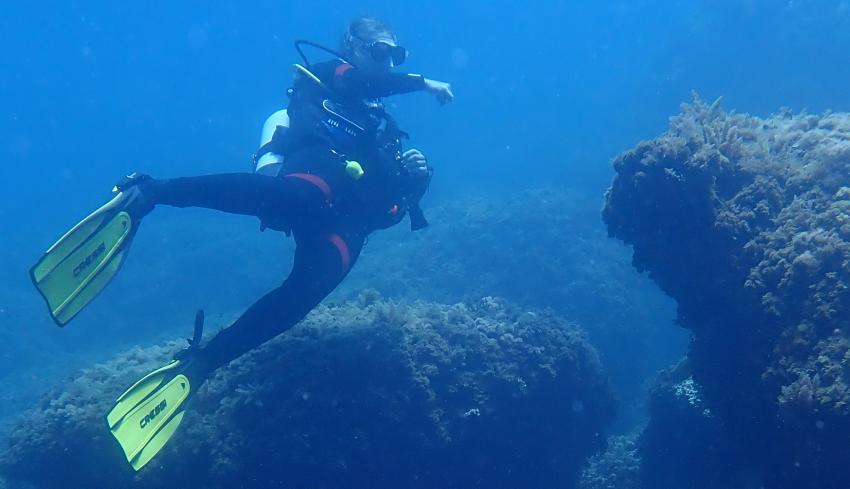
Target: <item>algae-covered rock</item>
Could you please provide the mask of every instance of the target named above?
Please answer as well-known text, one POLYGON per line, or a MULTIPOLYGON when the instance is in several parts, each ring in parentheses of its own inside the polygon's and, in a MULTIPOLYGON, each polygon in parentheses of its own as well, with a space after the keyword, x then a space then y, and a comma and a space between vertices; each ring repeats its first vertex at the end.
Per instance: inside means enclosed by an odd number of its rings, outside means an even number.
POLYGON ((549 187, 478 199, 471 195, 453 200, 429 200, 427 212, 432 225, 422 232, 412 233, 403 225, 375 235, 338 293, 343 296, 358 295, 364 288, 375 288, 385 297, 443 302, 471 300, 490 295, 504 298, 524 308, 549 308, 581 324, 606 365, 614 387, 632 412, 623 414, 631 420, 643 416, 644 410, 637 406, 645 398, 646 384, 660 370, 679 358, 686 343, 686 336, 669 329, 675 314, 674 304, 649 279, 634 272, 629 263, 629 249, 607 238, 599 216, 599 197, 563 187, 549 187))
MULTIPOLYGON (((679 323, 694 334, 688 357, 694 380, 703 388, 706 405, 716 414, 725 430, 717 442, 744 448, 735 463, 753 479, 771 488, 795 487, 844 488, 850 486, 850 478, 845 469, 850 462, 846 441, 850 436, 850 306, 850 137, 850 114, 794 115, 786 111, 766 119, 723 111, 719 100, 709 106, 697 98, 672 120, 669 131, 620 155, 613 164, 617 174, 607 194, 603 216, 610 234, 633 246, 633 265, 649 274, 678 304, 679 323)), ((698 456, 680 463, 704 460, 698 456)), ((682 466, 681 473, 695 468, 682 466)))
POLYGON ((582 472, 577 489, 641 489, 640 468, 640 458, 638 452, 638 432, 625 435, 618 435, 610 437, 606 449, 592 457, 582 472))
POLYGON ((708 407, 702 386, 694 378, 687 361, 662 372, 650 392, 650 421, 641 434, 639 443, 640 459, 640 474, 643 487, 655 489, 678 489, 685 487, 692 489, 734 487, 760 487, 744 484, 742 472, 745 466, 746 454, 740 452, 737 446, 727 441, 733 436, 727 430, 722 420, 708 407))
POLYGON ((0 460, 0 472, 8 478, 36 483, 41 488, 179 487, 196 485, 210 488, 487 487, 540 487, 573 482, 586 458, 605 443, 603 431, 612 416, 613 402, 595 353, 577 328, 548 313, 517 311, 495 298, 449 306, 421 303, 403 305, 366 297, 361 303, 318 307, 302 324, 220 370, 195 396, 177 438, 151 465, 134 475, 108 432, 104 418, 111 402, 133 378, 165 361, 179 343, 131 352, 78 374, 22 418, 0 460))

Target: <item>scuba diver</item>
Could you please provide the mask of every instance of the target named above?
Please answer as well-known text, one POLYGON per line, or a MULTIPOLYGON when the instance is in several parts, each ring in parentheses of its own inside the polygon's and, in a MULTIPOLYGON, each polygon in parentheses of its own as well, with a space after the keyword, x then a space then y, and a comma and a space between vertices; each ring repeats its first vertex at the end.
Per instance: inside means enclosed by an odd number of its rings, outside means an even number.
POLYGON ((48 304, 53 318, 61 326, 69 321, 104 288, 120 267, 139 222, 157 205, 206 208, 260 218, 261 227, 281 231, 294 238, 296 245, 293 268, 283 283, 253 304, 236 321, 201 346, 203 312, 196 317, 194 337, 172 362, 145 376, 120 396, 106 420, 134 470, 140 470, 163 448, 183 419, 186 399, 200 387, 212 372, 295 325, 336 288, 354 265, 370 232, 396 225, 409 214, 413 231, 428 225, 418 205, 429 185, 433 173, 424 155, 416 149, 403 150, 402 141, 408 138, 381 104, 382 97, 419 91, 432 93, 442 105, 454 99, 450 85, 419 75, 393 72, 408 57, 391 28, 373 17, 354 19, 344 35, 339 53, 306 40, 295 43, 305 65, 294 64, 295 76, 287 108, 272 115, 264 126, 262 143, 254 158, 255 172, 210 175, 159 180, 146 175, 132 174, 116 185, 117 197, 82 221, 51 247, 30 273, 48 304), (330 52, 334 59, 312 65, 302 51, 304 45, 330 52))

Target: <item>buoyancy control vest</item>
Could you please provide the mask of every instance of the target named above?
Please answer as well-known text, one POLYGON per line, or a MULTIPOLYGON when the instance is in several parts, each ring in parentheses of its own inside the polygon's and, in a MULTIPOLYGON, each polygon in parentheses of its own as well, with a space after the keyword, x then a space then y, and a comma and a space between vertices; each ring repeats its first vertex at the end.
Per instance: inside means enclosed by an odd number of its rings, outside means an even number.
MULTIPOLYGON (((288 91, 290 101, 287 108, 272 115, 264 126, 262 146, 255 156, 255 169, 267 173, 269 168, 279 168, 282 175, 307 173, 327 180, 347 217, 354 216, 366 221, 369 227, 384 228, 398 223, 410 211, 412 228, 417 230, 428 225, 417 204, 427 188, 428 180, 410 178, 401 166, 402 142, 407 136, 379 102, 343 98, 334 93, 314 72, 296 64, 296 77, 294 85, 288 91)), ((333 73, 334 61, 319 67, 333 73)))

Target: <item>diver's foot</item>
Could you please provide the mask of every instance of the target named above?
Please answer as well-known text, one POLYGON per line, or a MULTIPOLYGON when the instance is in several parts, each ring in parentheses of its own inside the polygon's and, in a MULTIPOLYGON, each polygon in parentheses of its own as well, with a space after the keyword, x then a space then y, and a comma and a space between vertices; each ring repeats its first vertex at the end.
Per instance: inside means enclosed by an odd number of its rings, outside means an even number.
POLYGON ((136 172, 133 172, 121 178, 115 185, 113 191, 118 192, 123 192, 128 190, 129 188, 137 186, 144 186, 153 181, 153 178, 149 175, 136 172))
POLYGON ((139 220, 151 212, 155 205, 150 195, 151 191, 151 187, 155 181, 151 176, 134 172, 120 179, 112 191, 123 193, 126 197, 124 203, 124 210, 135 220, 139 220))

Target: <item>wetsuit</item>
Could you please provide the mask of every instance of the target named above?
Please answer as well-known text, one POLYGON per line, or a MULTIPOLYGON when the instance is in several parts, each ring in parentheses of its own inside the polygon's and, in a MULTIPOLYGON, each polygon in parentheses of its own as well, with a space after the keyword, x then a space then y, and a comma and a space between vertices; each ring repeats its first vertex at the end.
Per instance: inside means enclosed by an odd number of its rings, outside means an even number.
POLYGON ((323 87, 307 77, 298 77, 290 93, 289 111, 292 122, 285 141, 275 141, 280 148, 271 148, 287 156, 279 177, 254 174, 225 174, 152 181, 143 191, 154 203, 180 207, 203 207, 232 213, 259 217, 264 226, 291 234, 297 242, 293 268, 283 284, 260 299, 229 327, 212 338, 200 353, 200 361, 210 372, 295 325, 326 297, 345 277, 358 257, 369 233, 399 223, 410 208, 416 209, 430 179, 405 174, 400 164, 401 140, 405 135, 381 106, 366 101, 385 96, 425 89, 424 79, 419 75, 390 74, 379 79, 368 79, 350 65, 335 61, 312 66, 312 71, 323 83, 323 87), (354 134, 335 134, 336 115, 364 130, 354 134), (346 163, 356 160, 366 172, 356 180, 346 172, 346 163))

